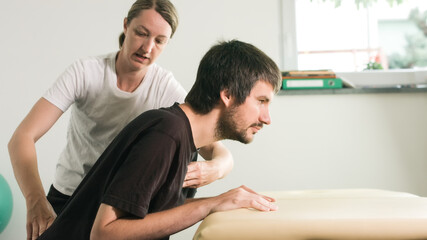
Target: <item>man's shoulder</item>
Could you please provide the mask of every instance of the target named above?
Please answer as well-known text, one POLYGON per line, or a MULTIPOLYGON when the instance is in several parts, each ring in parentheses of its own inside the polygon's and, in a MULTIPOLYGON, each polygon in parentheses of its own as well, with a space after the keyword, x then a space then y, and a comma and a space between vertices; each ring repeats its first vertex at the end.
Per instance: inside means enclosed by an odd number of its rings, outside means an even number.
POLYGON ((150 110, 140 115, 146 115, 148 116, 143 116, 144 118, 151 119, 157 119, 157 121, 161 126, 159 127, 164 127, 164 129, 169 129, 169 128, 173 129, 179 126, 183 126, 186 125, 187 120, 186 116, 180 108, 178 103, 173 103, 175 104, 169 107, 168 107, 150 110))
POLYGON ((163 123, 164 124, 173 123, 182 124, 186 117, 180 108, 178 103, 176 103, 169 107, 148 110, 142 113, 131 122, 130 125, 135 125, 132 127, 138 126, 143 128, 152 127, 163 123))
POLYGON ((182 133, 186 135, 190 128, 189 122, 184 112, 180 108, 178 103, 175 103, 173 106, 165 108, 150 110, 140 115, 140 120, 139 120, 141 124, 147 124, 147 121, 152 123, 148 123, 151 129, 168 135, 174 138, 178 138, 182 137, 182 133))

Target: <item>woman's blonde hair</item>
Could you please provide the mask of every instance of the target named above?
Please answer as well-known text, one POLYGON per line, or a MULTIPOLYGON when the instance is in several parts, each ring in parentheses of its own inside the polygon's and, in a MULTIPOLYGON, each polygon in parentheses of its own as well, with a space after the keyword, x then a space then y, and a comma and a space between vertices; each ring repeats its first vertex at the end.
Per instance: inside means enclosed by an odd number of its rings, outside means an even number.
MULTIPOLYGON (((162 17, 170 26, 172 30, 170 38, 174 35, 178 25, 178 15, 176 10, 173 4, 168 0, 137 0, 132 6, 128 12, 127 19, 127 25, 129 25, 133 19, 137 17, 143 9, 144 10, 153 9, 162 16, 162 17)), ((123 44, 125 37, 124 33, 122 32, 119 37, 119 47, 121 48, 123 44)))

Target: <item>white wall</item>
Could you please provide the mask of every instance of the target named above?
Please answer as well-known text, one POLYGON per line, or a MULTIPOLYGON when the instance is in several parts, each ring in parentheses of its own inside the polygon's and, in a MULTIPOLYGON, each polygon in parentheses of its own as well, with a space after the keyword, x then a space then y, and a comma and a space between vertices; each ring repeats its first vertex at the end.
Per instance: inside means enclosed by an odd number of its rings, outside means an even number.
MULTIPOLYGON (((415 94, 384 94, 281 96, 276 97, 271 108, 273 123, 258 134, 253 143, 248 146, 233 142, 225 141, 235 157, 235 168, 227 178, 199 190, 199 196, 210 196, 244 184, 258 191, 327 188, 380 188, 409 192, 427 196, 426 180, 427 164, 427 93, 415 94)), ((3 34, 0 40, 0 52, 4 55, 0 59, 0 110, 2 114, 0 129, 0 172, 11 185, 14 198, 13 216, 7 228, 0 235, 0 239, 25 239, 25 202, 13 176, 6 145, 14 130, 35 102, 63 70, 77 58, 105 53, 117 50, 117 39, 122 27, 122 21, 133 1, 99 0, 85 1, 81 0, 69 1, 68 0, 5 1, 0 9, 0 28, 3 34)), ((180 25, 176 34, 159 60, 159 64, 172 71, 187 90, 192 86, 200 58, 217 40, 237 38, 254 44, 262 49, 278 63, 279 56, 278 11, 278 1, 240 0, 174 0, 180 16, 180 25)), ((57 157, 64 144, 68 113, 37 144, 40 171, 46 191, 51 182, 57 157)), ((195 231, 195 227, 175 235, 171 239, 190 239, 195 231)))

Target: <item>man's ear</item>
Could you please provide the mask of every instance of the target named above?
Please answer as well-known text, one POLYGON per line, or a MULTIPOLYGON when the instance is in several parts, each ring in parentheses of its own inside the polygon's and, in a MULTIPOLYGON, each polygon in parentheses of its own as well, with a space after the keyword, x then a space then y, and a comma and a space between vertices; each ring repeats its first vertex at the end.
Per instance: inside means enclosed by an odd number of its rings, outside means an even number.
POLYGON ((220 91, 220 98, 224 105, 227 107, 231 105, 231 98, 232 98, 230 93, 229 93, 228 89, 223 89, 225 90, 220 91))

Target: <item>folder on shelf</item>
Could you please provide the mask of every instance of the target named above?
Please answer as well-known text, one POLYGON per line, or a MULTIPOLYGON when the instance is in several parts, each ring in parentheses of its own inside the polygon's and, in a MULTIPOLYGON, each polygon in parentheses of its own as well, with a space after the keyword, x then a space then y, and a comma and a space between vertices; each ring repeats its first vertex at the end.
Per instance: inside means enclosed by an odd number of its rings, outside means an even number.
POLYGON ((301 78, 291 79, 286 78, 282 80, 282 89, 286 90, 295 89, 339 89, 343 87, 343 84, 342 79, 338 78, 304 78, 306 79, 301 78))
POLYGON ((334 78, 336 77, 335 73, 332 70, 326 69, 322 70, 301 70, 283 71, 282 73, 282 77, 285 78, 310 78, 314 77, 316 78, 320 77, 329 78, 334 78))

